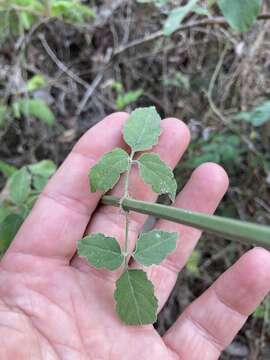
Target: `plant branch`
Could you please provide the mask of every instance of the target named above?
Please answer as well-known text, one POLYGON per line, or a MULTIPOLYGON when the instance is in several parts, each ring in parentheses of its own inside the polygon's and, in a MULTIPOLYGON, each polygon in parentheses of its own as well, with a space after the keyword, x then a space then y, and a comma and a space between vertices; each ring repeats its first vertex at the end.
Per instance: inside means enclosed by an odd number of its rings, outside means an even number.
MULTIPOLYGON (((245 244, 250 244, 264 247, 270 249, 270 227, 256 224, 213 215, 208 215, 177 208, 170 206, 124 198, 121 202, 121 205, 125 211, 133 211, 165 219, 174 222, 194 227, 201 230, 215 234, 227 239, 239 241, 245 244)), ((113 196, 105 196, 101 199, 103 204, 115 206, 120 206, 120 199, 113 196)))

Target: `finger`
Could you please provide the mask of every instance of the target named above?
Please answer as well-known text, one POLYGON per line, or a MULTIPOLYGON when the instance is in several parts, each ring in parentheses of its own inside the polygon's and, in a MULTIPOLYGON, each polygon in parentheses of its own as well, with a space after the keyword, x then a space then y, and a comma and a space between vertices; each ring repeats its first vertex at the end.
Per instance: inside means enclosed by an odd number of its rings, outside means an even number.
POLYGON ((70 258, 74 255, 77 240, 82 237, 91 216, 96 207, 101 195, 100 192, 90 194, 88 180, 88 173, 90 169, 102 155, 116 147, 124 147, 121 130, 123 125, 129 114, 123 113, 116 113, 109 116, 92 128, 80 139, 40 196, 32 211, 22 226, 3 260, 3 264, 9 262, 15 266, 21 266, 14 259, 17 253, 20 254, 19 258, 23 261, 21 254, 38 257, 40 262, 40 258, 46 258, 55 259, 63 263, 69 262, 70 258))
MULTIPOLYGON (((175 284, 179 271, 183 268, 197 243, 201 235, 201 231, 190 227, 163 220, 159 220, 155 227, 166 231, 179 233, 179 237, 176 251, 171 254, 158 266, 153 266, 147 269, 148 276, 154 284, 156 293, 159 300, 160 309, 164 305, 175 284)), ((193 173, 190 179, 177 198, 174 206, 188 210, 210 214, 214 212, 228 187, 228 178, 223 168, 216 164, 212 163, 205 163, 197 168, 193 173)))
MULTIPOLYGON (((151 151, 159 154, 162 160, 166 162, 172 169, 176 165, 186 149, 188 145, 190 137, 189 131, 186 125, 181 120, 170 118, 162 121, 161 124, 163 131, 160 137, 159 142, 151 151)), ((87 233, 94 233, 101 232, 108 236, 114 236, 118 241, 123 249, 125 234, 125 215, 117 208, 110 206, 102 206, 97 211, 92 218, 87 233)), ((130 175, 129 188, 129 193, 132 198, 148 201, 155 201, 158 195, 153 192, 149 186, 143 182, 138 173, 138 167, 133 167, 130 175)), ((137 237, 140 230, 145 221, 146 216, 131 211, 129 218, 129 248, 132 250, 137 237)), ((119 197, 123 197, 125 177, 122 177, 118 185, 113 189, 112 194, 119 197)), ((83 259, 74 258, 73 265, 87 271, 91 270, 83 259)), ((117 271, 115 275, 117 276, 117 271)))
POLYGON ((270 253, 264 249, 256 248, 246 254, 234 265, 228 270, 200 297, 188 307, 174 325, 164 336, 164 340, 168 347, 177 353, 180 359, 197 360, 197 359, 212 360, 218 359, 222 350, 227 347, 250 315, 267 294, 270 289, 270 253))

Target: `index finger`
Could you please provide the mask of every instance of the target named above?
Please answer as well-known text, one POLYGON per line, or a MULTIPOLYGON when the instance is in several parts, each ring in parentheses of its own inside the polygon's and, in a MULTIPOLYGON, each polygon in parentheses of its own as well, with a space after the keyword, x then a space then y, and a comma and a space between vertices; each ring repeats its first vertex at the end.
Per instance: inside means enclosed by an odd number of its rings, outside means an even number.
POLYGON ((88 181, 88 173, 90 169, 96 162, 100 156, 116 147, 125 147, 122 137, 121 131, 123 124, 128 117, 128 113, 114 113, 103 120, 92 128, 80 139, 59 169, 43 191, 30 214, 23 224, 2 261, 2 265, 9 265, 16 264, 16 268, 20 266, 18 261, 22 259, 22 254, 29 256, 48 259, 54 259, 62 263, 68 263, 76 250, 76 241, 82 237, 90 218, 100 200, 101 192, 90 193, 88 181), (16 254, 20 256, 17 261, 13 261, 16 254))

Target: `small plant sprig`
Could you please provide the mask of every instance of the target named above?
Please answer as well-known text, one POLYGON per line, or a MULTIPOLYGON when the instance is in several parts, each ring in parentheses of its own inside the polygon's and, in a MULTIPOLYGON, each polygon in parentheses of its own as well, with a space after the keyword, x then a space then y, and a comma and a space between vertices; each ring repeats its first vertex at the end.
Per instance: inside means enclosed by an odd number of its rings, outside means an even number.
POLYGON ((243 221, 212 215, 208 215, 177 208, 130 198, 129 189, 129 183, 130 173, 133 166, 138 166, 140 175, 144 181, 152 187, 153 191, 159 194, 168 194, 173 202, 175 198, 177 185, 172 170, 154 153, 144 151, 149 150, 156 144, 161 133, 160 118, 154 107, 140 108, 132 112, 124 127, 123 133, 124 139, 131 149, 130 155, 119 147, 104 155, 91 170, 89 176, 91 192, 101 190, 105 193, 112 188, 119 180, 121 174, 125 174, 125 180, 124 193, 122 199, 112 196, 103 196, 101 202, 106 205, 119 206, 125 213, 126 222, 125 227, 125 242, 124 249, 120 248, 117 239, 98 233, 87 236, 78 242, 77 248, 79 256, 86 258, 93 266, 113 271, 122 267, 123 271, 116 283, 116 289, 114 295, 117 313, 123 322, 129 325, 143 325, 155 322, 158 303, 154 293, 154 287, 143 270, 130 268, 129 263, 130 257, 143 267, 161 263, 169 254, 175 250, 179 234, 156 230, 141 234, 138 238, 134 252, 130 247, 129 240, 129 210, 193 227, 215 234, 219 237, 241 242, 245 244, 261 246, 270 249, 270 227, 243 221))
MULTIPOLYGON (((149 266, 161 263, 167 255, 175 250, 179 234, 156 230, 142 233, 139 237, 134 251, 130 248, 129 239, 129 212, 125 210, 125 242, 124 249, 120 248, 117 239, 100 233, 90 234, 78 242, 78 255, 87 259, 96 268, 103 268, 112 271, 122 267, 123 271, 116 283, 116 289, 114 295, 116 302, 116 310, 121 320, 128 325, 140 325, 151 324, 156 321, 158 303, 154 293, 154 288, 145 271, 128 267, 130 256, 141 266, 149 266)), ((130 154, 119 148, 105 154, 91 170, 89 176, 91 191, 102 190, 104 193, 113 188, 119 180, 121 174, 125 174, 125 180, 124 193, 120 203, 130 198, 129 189, 130 172, 133 166, 138 166, 140 175, 145 182, 152 187, 152 190, 158 194, 168 194, 173 202, 176 196, 177 184, 172 171, 160 158, 158 154, 149 152, 141 153, 142 151, 149 150, 158 143, 158 139, 161 133, 161 118, 154 107, 140 108, 133 111, 124 126, 123 133, 124 140, 131 148, 130 154), (139 156, 136 156, 139 151, 139 156)))

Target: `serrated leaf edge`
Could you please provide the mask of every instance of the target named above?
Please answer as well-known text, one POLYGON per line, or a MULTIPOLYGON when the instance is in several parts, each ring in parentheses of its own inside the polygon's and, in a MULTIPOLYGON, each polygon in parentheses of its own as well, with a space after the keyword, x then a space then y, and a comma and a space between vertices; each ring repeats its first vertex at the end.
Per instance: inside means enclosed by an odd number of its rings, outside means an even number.
MULTIPOLYGON (((121 320, 127 325, 132 325, 132 324, 127 323, 120 315, 117 310, 117 300, 116 296, 117 292, 117 284, 118 282, 125 272, 133 271, 141 271, 145 274, 146 278, 150 284, 153 292, 153 296, 155 303, 156 310, 158 307, 158 300, 155 294, 155 290, 154 285, 150 279, 149 281, 149 279, 146 272, 140 269, 132 269, 128 268, 127 270, 120 275, 116 282, 116 285, 114 293, 114 299, 116 303, 115 305, 116 307, 116 311, 121 320)), ((139 320, 140 318, 139 323, 140 325, 144 325, 142 321, 141 320, 141 316, 139 316, 139 311, 138 306, 136 306, 136 310, 139 320)), ((157 311, 155 311, 155 317, 153 323, 156 322, 157 318, 157 311)), ((134 294, 134 290, 133 290, 132 286, 131 286, 133 294, 134 294)), ((128 278, 128 282, 130 283, 130 281, 128 278)), ((135 299, 135 294, 134 297, 135 299)))
MULTIPOLYGON (((114 271, 120 268, 123 263, 124 259, 124 257, 122 253, 121 248, 117 240, 117 239, 112 236, 109 236, 99 232, 97 233, 92 233, 77 241, 76 247, 78 254, 79 257, 84 259, 94 267, 94 268, 99 269, 105 269, 110 271, 114 271), (112 238, 118 243, 120 251, 120 253, 117 253, 113 251, 109 250, 107 251, 113 254, 119 255, 120 258, 121 256, 122 261, 120 265, 117 268, 111 269, 107 267, 92 264, 92 262, 84 255, 80 255, 79 252, 79 245, 81 242, 83 240, 92 235, 101 235, 105 237, 106 238, 112 238)), ((93 247, 95 247, 94 245, 93 247)), ((100 248, 99 249, 100 251, 100 248)))
MULTIPOLYGON (((159 154, 152 152, 148 152, 150 153, 145 153, 141 155, 138 159, 134 161, 138 166, 139 168, 139 172, 140 176, 146 184, 150 185, 153 191, 159 194, 168 194, 172 202, 176 201, 175 200, 177 188, 177 183, 174 176, 172 168, 165 162, 160 158, 159 154), (146 181, 143 177, 141 173, 141 168, 139 167, 144 166, 140 161, 139 161, 142 156, 146 155, 146 154, 159 156, 158 157, 159 159, 171 172, 170 179, 174 181, 174 184, 176 188, 174 193, 170 192, 157 192, 154 190, 154 186, 149 182, 146 181)), ((152 171, 155 175, 154 171, 152 171)))
MULTIPOLYGON (((136 247, 134 252, 131 254, 135 261, 139 263, 140 265, 145 266, 159 265, 161 263, 159 262, 153 262, 153 264, 151 265, 144 265, 140 263, 141 262, 137 260, 136 255, 137 250, 138 242, 141 236, 146 233, 141 233, 141 234, 136 243, 136 247)), ((177 241, 179 238, 179 232, 170 232, 169 235, 174 234, 178 237, 175 240, 175 247, 170 251, 169 251, 161 262, 164 261, 165 258, 176 250, 177 246, 177 241)), ((152 233, 157 231, 165 233, 167 232, 160 230, 158 230, 155 229, 148 232, 147 233, 152 233)), ((153 248, 157 245, 156 244, 147 249, 148 251, 151 248, 153 248)))
MULTIPOLYGON (((121 172, 120 173, 116 180, 112 185, 111 187, 106 190, 99 189, 98 187, 93 187, 91 179, 91 171, 100 164, 100 162, 104 156, 105 156, 111 153, 116 150, 123 150, 128 156, 129 158, 129 154, 124 150, 120 148, 116 147, 116 148, 102 155, 97 162, 90 170, 88 174, 89 184, 90 182, 90 189, 92 193, 94 193, 98 190, 100 190, 103 194, 107 192, 113 188, 118 182, 121 176, 126 170, 125 170, 121 172)), ((123 161, 123 159, 121 160, 119 160, 119 162, 123 161)))

